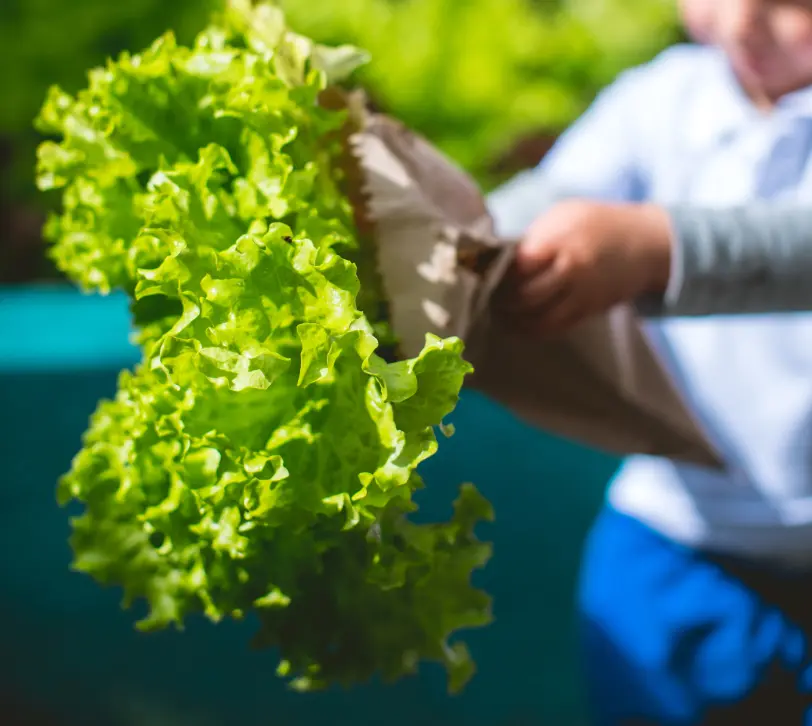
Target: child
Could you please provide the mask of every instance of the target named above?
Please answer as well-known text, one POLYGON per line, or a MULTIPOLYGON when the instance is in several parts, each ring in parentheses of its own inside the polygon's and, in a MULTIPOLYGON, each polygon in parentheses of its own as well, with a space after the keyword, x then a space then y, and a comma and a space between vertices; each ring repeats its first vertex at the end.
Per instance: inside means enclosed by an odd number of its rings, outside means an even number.
MULTIPOLYGON (((630 457, 617 475, 586 549, 579 600, 585 662, 596 724, 812 725, 812 315, 653 320, 646 327, 680 388, 729 464, 726 475, 650 457, 630 457)), ((690 32, 708 45, 674 47, 648 65, 624 74, 562 138, 535 175, 503 189, 490 202, 502 234, 519 234, 542 209, 542 185, 548 185, 554 195, 594 199, 592 233, 583 233, 584 207, 578 202, 560 205, 530 225, 503 307, 514 312, 518 324, 538 332, 563 330, 584 315, 622 300, 659 298, 664 309, 715 294, 701 276, 684 285, 679 271, 707 266, 704 260, 669 260, 670 241, 663 209, 743 207, 760 199, 772 205, 812 203, 812 2, 805 0, 683 0, 680 7, 690 32)), ((739 285, 763 286, 769 265, 754 264, 739 285)))

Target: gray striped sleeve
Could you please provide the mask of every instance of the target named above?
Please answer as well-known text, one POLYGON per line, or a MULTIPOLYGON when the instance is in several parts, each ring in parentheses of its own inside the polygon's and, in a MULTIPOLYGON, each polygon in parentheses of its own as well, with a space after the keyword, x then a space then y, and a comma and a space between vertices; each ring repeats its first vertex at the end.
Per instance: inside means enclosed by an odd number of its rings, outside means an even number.
POLYGON ((720 314, 805 311, 812 310, 812 207, 762 205, 725 209, 669 208, 675 242, 670 283, 664 295, 639 301, 640 313, 650 316, 694 316, 720 314))

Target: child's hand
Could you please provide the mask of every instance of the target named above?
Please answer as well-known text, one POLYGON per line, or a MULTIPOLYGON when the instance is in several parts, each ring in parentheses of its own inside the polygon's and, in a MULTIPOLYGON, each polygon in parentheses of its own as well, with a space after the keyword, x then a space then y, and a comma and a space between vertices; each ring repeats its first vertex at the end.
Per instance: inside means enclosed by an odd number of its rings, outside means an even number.
POLYGON ((606 311, 619 303, 632 300, 647 292, 664 292, 669 276, 672 243, 669 217, 665 211, 652 205, 608 204, 579 201, 569 201, 558 205, 533 223, 518 249, 515 264, 496 293, 495 304, 507 324, 530 333, 561 333, 591 315, 606 311))

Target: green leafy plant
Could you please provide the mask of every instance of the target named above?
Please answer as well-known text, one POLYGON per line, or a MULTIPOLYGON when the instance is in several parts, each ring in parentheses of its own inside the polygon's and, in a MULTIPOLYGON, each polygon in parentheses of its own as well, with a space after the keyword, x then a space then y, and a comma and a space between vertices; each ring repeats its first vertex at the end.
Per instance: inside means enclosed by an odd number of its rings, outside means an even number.
POLYGON ((127 48, 142 48, 167 29, 172 29, 181 42, 190 43, 208 21, 211 12, 222 0, 127 0, 123 3, 104 0, 3 0, 0 4, 0 63, 10 71, 3 75, 0 109, 0 284, 61 277, 45 255, 45 246, 39 233, 43 211, 52 208, 55 202, 52 196, 36 195, 33 171, 36 148, 41 139, 31 127, 49 85, 56 83, 70 92, 78 91, 87 81, 86 71, 127 48))
POLYGON ((127 290, 144 359, 134 372, 122 372, 116 399, 100 403, 72 469, 59 484, 60 501, 80 500, 86 509, 73 523, 74 567, 105 583, 123 586, 126 603, 145 598, 150 609, 141 629, 180 625, 189 613, 202 612, 213 620, 255 614, 261 623, 257 643, 280 648, 280 673, 301 689, 409 674, 423 658, 445 663, 453 690, 462 687, 474 670, 464 644, 448 642, 455 631, 489 622, 489 598, 469 584, 472 570, 486 563, 490 550, 473 533, 476 523, 491 516, 489 504, 470 486, 463 487, 448 523, 416 524, 409 519, 421 481, 416 469, 438 446, 435 430, 452 411, 468 368, 460 340, 430 337, 417 358, 389 363, 378 353, 388 335, 382 287, 366 263, 375 252, 360 243, 342 184, 340 132, 346 116, 319 103, 326 87, 361 60, 352 48, 325 48, 287 30, 278 9, 236 0, 187 48, 167 33, 140 55, 124 55, 89 74, 89 86, 74 96, 53 88, 37 121, 42 131, 62 138, 39 147, 39 187, 60 190, 64 206, 45 228, 60 268, 88 290, 127 290))
POLYGON ((128 0, 124 3, 105 0, 3 0, 0 16, 0 65, 12 70, 3 76, 3 102, 0 106, 0 137, 8 140, 13 151, 12 166, 1 181, 7 192, 19 198, 28 194, 32 183, 31 163, 37 139, 31 132, 31 123, 41 105, 43 96, 49 86, 56 83, 72 92, 78 90, 86 81, 86 70, 103 63, 106 58, 128 48, 142 48, 167 29, 171 29, 182 42, 190 42, 208 21, 210 14, 222 0, 174 0, 170 4, 159 0, 128 0))

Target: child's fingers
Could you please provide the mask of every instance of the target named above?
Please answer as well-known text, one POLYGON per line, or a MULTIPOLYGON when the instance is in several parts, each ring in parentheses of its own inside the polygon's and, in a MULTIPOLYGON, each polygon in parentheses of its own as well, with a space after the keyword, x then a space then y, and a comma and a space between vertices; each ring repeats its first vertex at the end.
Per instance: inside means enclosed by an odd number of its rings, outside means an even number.
POLYGON ((526 276, 537 273, 549 267, 554 263, 559 252, 557 246, 546 241, 530 236, 516 248, 513 269, 513 273, 520 277, 526 276))
POLYGON ((543 310, 553 304, 566 293, 567 279, 555 265, 554 265, 545 271, 530 278, 518 285, 514 300, 514 304, 517 311, 522 310, 534 311, 543 310))
POLYGON ((548 247, 540 257, 528 256, 516 259, 503 280, 494 301, 497 307, 516 313, 546 304, 555 296, 562 292, 564 285, 564 276, 561 267, 562 259, 548 247))
POLYGON ((556 298, 564 293, 566 286, 563 279, 554 266, 538 274, 522 278, 516 274, 506 278, 495 292, 493 299, 493 306, 506 315, 522 315, 527 313, 537 315, 544 306, 552 304, 556 298))

